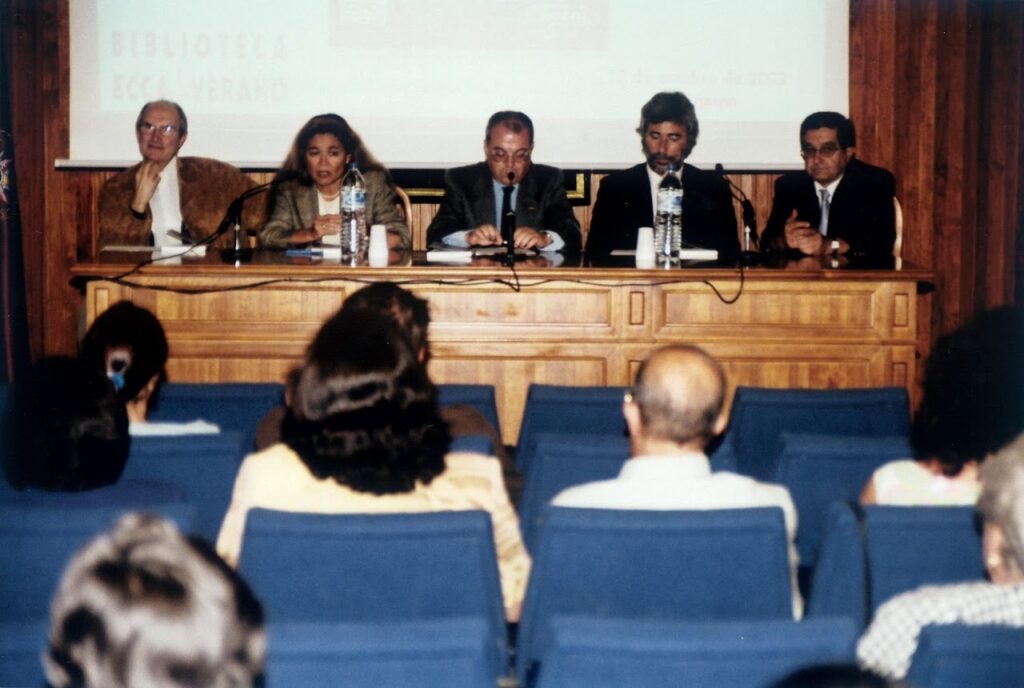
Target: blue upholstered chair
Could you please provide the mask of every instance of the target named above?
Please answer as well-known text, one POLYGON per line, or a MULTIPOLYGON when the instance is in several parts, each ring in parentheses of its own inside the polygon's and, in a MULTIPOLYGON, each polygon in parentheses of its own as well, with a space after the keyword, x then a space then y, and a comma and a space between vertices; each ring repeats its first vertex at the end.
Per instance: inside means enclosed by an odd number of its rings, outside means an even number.
POLYGON ((0 622, 0 685, 34 687, 45 685, 44 674, 40 658, 47 645, 49 626, 48 618, 30 621, 7 621, 6 618, 0 622))
POLYGON ((229 431, 214 435, 133 437, 129 456, 122 478, 160 481, 177 485, 196 510, 194 527, 198 533, 211 541, 215 540, 230 501, 236 475, 247 447, 245 434, 237 431, 229 431))
POLYGON ((469 452, 482 454, 488 456, 493 456, 495 450, 492 439, 486 436, 470 435, 453 437, 449 450, 450 452, 469 452))
POLYGON ((787 487, 797 509, 799 526, 796 542, 800 557, 801 567, 812 567, 816 559, 830 504, 835 501, 856 501, 874 470, 889 460, 911 456, 911 449, 906 436, 854 436, 782 433, 782 449, 777 472, 772 481, 787 487))
POLYGON ((256 428, 265 414, 272 409, 284 403, 284 386, 279 383, 168 383, 161 386, 157 405, 150 410, 149 420, 164 422, 184 422, 200 419, 219 425, 222 431, 236 431, 242 433, 247 451, 254 446, 256 428))
POLYGON ((480 511, 380 515, 320 514, 294 513, 255 509, 248 513, 239 568, 264 604, 271 623, 320 622, 393 622, 471 617, 484 620, 488 625, 494 676, 504 671, 506 660, 506 627, 490 515, 480 511))
POLYGON ((528 391, 517 447, 516 461, 525 475, 529 474, 534 449, 533 439, 538 433, 591 434, 611 435, 626 437, 627 433, 621 409, 626 387, 579 387, 531 384, 528 391))
POLYGON ((345 623, 294 623, 272 624, 269 630, 267 684, 276 688, 307 688, 311 686, 344 686, 348 688, 378 688, 382 686, 399 686, 413 688, 494 688, 497 679, 492 666, 493 653, 492 640, 487 622, 479 618, 454 618, 434 620, 345 623))
POLYGON ((616 435, 575 435, 548 433, 539 433, 533 437, 533 455, 531 469, 525 477, 523 491, 519 506, 519 517, 525 545, 533 552, 538 529, 549 504, 556 495, 567 487, 593 481, 615 478, 629 455, 629 439, 616 435))
POLYGON ((458 404, 466 404, 474 408, 481 413, 493 427, 500 438, 501 434, 500 422, 497 409, 494 386, 482 384, 437 384, 438 394, 438 401, 441 406, 448 406, 458 404))
POLYGON ((985 573, 981 556, 981 543, 974 510, 969 507, 910 507, 868 506, 863 509, 864 517, 862 526, 851 505, 837 502, 832 505, 813 577, 808 606, 808 617, 847 616, 855 619, 862 627, 868 622, 868 609, 871 613, 890 597, 926 584, 947 583, 984 579, 985 573))
POLYGON ((673 686, 713 686, 717 688, 766 688, 793 670, 810 664, 852 662, 857 634, 856 625, 849 619, 816 620, 799 623, 789 620, 756 620, 724 622, 691 622, 599 619, 583 617, 556 617, 552 622, 551 641, 545 652, 539 675, 538 688, 593 688, 629 686, 633 688, 657 688, 673 686))
POLYGON ((798 433, 812 431, 816 433, 838 435, 907 436, 909 431, 908 395, 904 387, 864 389, 809 390, 770 389, 739 386, 735 392, 727 436, 735 451, 738 472, 763 480, 770 480, 775 476, 782 447, 782 432, 798 433))
POLYGON ((173 486, 161 483, 125 480, 111 487, 76 493, 21 492, 6 493, 0 506, 0 605, 4 622, 30 622, 48 619, 50 602, 64 568, 74 553, 95 536, 108 529, 121 514, 130 511, 146 511, 156 513, 172 520, 185 532, 191 530, 195 514, 193 508, 185 502, 181 491, 173 486))
POLYGON ((976 626, 955 624, 928 626, 922 629, 907 677, 910 684, 922 688, 1024 688, 1024 628, 987 625, 976 626))
POLYGON ((580 615, 604 618, 705 621, 710 620, 792 619, 792 600, 785 528, 782 510, 774 508, 712 511, 630 511, 552 507, 541 525, 518 637, 517 672, 520 677, 527 677, 541 657, 550 634, 550 619, 556 615, 580 615))

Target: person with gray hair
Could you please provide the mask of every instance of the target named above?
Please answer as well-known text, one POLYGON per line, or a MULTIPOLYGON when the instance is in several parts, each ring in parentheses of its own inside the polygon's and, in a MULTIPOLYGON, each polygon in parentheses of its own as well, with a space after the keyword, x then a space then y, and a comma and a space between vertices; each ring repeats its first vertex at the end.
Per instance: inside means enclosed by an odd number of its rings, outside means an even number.
POLYGON ((795 508, 786 487, 764 483, 730 472, 712 472, 705 448, 712 439, 724 431, 727 421, 724 406, 726 383, 724 371, 714 359, 698 347, 676 344, 657 349, 641 364, 633 390, 624 398, 623 411, 630 437, 630 456, 616 478, 571 487, 556 495, 552 505, 560 507, 659 510, 718 509, 765 507, 780 507, 783 512, 789 540, 794 616, 801 616, 802 603, 796 582, 798 558, 794 545, 797 520, 795 508))
POLYGON ((42 659, 49 687, 56 688, 126 688, 144 685, 151 688, 241 688, 256 685, 264 670, 265 643, 263 609, 244 581, 202 540, 186 538, 169 522, 152 515, 127 514, 108 532, 97 537, 76 554, 65 571, 52 604, 49 645, 42 659))
MULTIPOLYGON (((210 158, 177 156, 188 135, 188 120, 180 104, 162 99, 144 104, 135 121, 135 134, 142 160, 137 164, 110 178, 101 188, 98 202, 100 249, 116 246, 178 246, 211 238, 218 228, 231 202, 255 184, 234 166, 210 158)), ((258 229, 262 224, 266 206, 255 201, 246 205, 242 220, 244 229, 258 229)), ((226 233, 217 243, 225 245, 234 237, 226 233)))
POLYGON ((638 129, 645 163, 610 173, 600 182, 585 249, 589 255, 604 256, 615 250, 633 250, 636 246, 639 226, 653 227, 658 187, 671 165, 683 186, 683 206, 682 215, 684 247, 716 249, 721 259, 732 260, 739 252, 737 221, 729 186, 721 174, 705 171, 684 162, 697 144, 699 125, 693 103, 682 92, 662 92, 654 95, 642 108, 638 129))
POLYGON ((989 580, 941 585, 929 585, 894 597, 880 606, 872 623, 858 644, 857 653, 861 665, 893 679, 905 678, 922 628, 929 624, 993 624, 1024 628, 1024 433, 984 463, 981 468, 982 486, 976 509, 983 518, 982 556, 989 580))

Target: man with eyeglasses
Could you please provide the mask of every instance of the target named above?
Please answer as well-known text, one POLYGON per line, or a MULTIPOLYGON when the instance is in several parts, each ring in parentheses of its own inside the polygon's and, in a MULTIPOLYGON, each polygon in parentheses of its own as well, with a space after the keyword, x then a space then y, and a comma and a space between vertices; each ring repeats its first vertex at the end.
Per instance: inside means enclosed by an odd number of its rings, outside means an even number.
MULTIPOLYGON (((252 186, 253 182, 237 168, 219 161, 197 157, 178 157, 178 152, 187 139, 188 131, 187 117, 179 104, 165 100, 157 100, 145 104, 136 119, 135 132, 142 161, 108 180, 101 189, 99 199, 99 228, 101 249, 116 246, 176 246, 200 241, 215 233, 231 201, 252 186)), ((263 218, 262 204, 250 203, 245 209, 243 224, 246 229, 259 227, 263 218)), ((226 235, 219 243, 227 245, 234 237, 226 235)))
POLYGON ((895 239, 895 183, 893 175, 887 170, 864 163, 855 157, 855 133, 853 122, 837 112, 816 112, 806 118, 800 126, 801 156, 804 160, 805 171, 784 174, 776 182, 772 211, 762 238, 762 248, 771 251, 797 253, 806 255, 853 254, 877 256, 891 254, 895 239))
POLYGON ((635 250, 639 226, 653 226, 658 188, 669 167, 674 167, 683 187, 682 240, 684 248, 717 249, 720 259, 728 260, 739 253, 737 220, 728 184, 720 174, 702 170, 684 162, 697 144, 699 125, 693 103, 682 92, 663 92, 655 95, 642 107, 640 123, 637 129, 646 163, 611 173, 601 181, 587 238, 586 253, 597 256, 606 255, 615 250, 635 250))
POLYGON ((532 164, 531 158, 534 145, 534 130, 532 120, 522 112, 502 111, 492 115, 487 124, 484 143, 484 162, 449 170, 446 174, 446 190, 437 213, 428 228, 427 239, 429 244, 452 247, 495 246, 503 243, 500 229, 505 210, 515 213, 514 248, 573 253, 580 251, 581 241, 579 225, 567 200, 560 170, 549 166, 532 164))

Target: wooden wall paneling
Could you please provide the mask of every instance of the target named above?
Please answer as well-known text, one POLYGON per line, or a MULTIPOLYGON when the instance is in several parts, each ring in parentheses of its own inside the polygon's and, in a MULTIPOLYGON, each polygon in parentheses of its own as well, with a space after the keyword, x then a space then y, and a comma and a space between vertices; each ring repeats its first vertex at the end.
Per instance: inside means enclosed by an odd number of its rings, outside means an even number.
POLYGON ((43 61, 41 48, 43 13, 35 0, 10 0, 12 54, 10 79, 15 169, 18 185, 21 230, 23 234, 23 248, 26 298, 30 352, 35 359, 44 353, 45 272, 44 267, 45 253, 43 211, 46 195, 43 181, 44 159, 43 142, 45 117, 40 86, 45 76, 47 64, 43 61))
POLYGON ((980 157, 976 190, 981 206, 978 214, 981 231, 979 253, 988 269, 980 271, 979 300, 981 306, 1013 302, 1015 269, 1024 248, 1024 237, 1018 236, 1024 226, 1024 124, 1022 100, 1024 95, 1024 2, 1004 2, 1000 3, 983 3, 979 9, 982 13, 981 29, 984 37, 981 48, 979 81, 981 90, 991 95, 978 114, 980 129, 978 150, 980 157))

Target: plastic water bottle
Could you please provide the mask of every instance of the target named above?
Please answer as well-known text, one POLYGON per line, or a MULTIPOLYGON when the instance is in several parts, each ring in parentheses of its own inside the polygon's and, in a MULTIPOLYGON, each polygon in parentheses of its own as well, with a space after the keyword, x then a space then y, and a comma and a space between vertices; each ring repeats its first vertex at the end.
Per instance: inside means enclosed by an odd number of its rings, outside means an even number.
POLYGON ((675 174, 676 170, 675 166, 670 165, 659 186, 657 197, 657 206, 655 214, 655 252, 658 259, 662 261, 668 260, 673 261, 678 260, 681 247, 682 233, 682 206, 683 192, 681 183, 675 174))
POLYGON ((342 260, 354 260, 366 255, 368 243, 368 234, 366 222, 366 197, 365 182, 355 163, 352 162, 342 180, 341 197, 341 229, 340 236, 341 256, 342 260))

